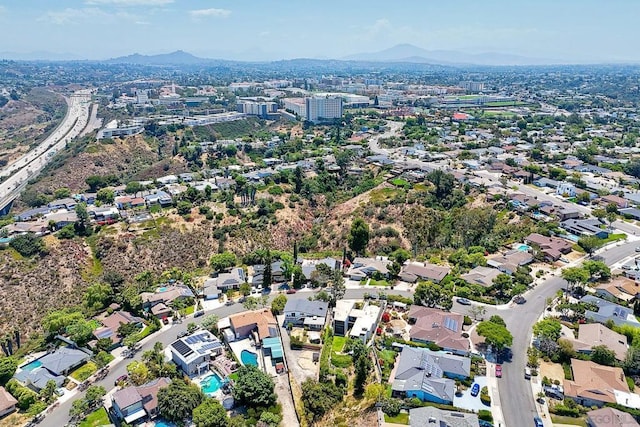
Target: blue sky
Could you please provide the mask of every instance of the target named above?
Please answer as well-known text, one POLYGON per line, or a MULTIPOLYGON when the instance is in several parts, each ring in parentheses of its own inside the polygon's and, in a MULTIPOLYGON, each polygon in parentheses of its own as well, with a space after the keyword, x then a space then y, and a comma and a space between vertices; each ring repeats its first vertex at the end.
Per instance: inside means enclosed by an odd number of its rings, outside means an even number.
POLYGON ((402 43, 409 43, 430 50, 456 50, 471 53, 494 52, 517 54, 530 57, 584 61, 639 60, 640 54, 634 45, 640 40, 640 28, 635 21, 640 14, 640 0, 459 0, 455 1, 435 0, 315 0, 296 1, 286 0, 0 0, 0 26, 4 34, 0 39, 0 52, 25 52, 43 51, 72 54, 80 58, 101 59, 133 53, 154 54, 180 49, 202 56, 235 59, 277 59, 298 57, 337 58, 356 53, 381 50, 402 43))

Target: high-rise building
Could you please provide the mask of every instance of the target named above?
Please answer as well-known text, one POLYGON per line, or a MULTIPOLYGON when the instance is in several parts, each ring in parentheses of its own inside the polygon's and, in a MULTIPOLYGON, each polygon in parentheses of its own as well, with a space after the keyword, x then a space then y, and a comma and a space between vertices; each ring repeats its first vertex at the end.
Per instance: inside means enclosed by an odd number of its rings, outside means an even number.
POLYGON ((337 119, 342 117, 343 113, 343 101, 341 97, 328 95, 324 96, 319 96, 309 97, 305 99, 306 107, 306 120, 314 122, 337 119))
POLYGON ((242 100, 237 103, 237 111, 249 115, 253 115, 258 116, 262 118, 267 118, 271 114, 277 113, 277 104, 274 102, 259 102, 242 100))
POLYGON ((466 91, 471 92, 481 92, 485 90, 485 84, 481 82, 469 81, 464 81, 460 83, 460 87, 464 88, 466 91))

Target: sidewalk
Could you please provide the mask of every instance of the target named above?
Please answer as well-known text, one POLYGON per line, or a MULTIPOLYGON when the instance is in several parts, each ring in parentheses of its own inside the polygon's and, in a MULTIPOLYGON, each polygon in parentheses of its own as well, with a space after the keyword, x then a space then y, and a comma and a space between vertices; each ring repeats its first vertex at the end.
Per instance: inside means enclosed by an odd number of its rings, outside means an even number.
POLYGON ((486 371, 487 386, 491 400, 491 411, 493 419, 493 425, 496 426, 507 426, 506 425, 502 411, 501 399, 498 386, 498 380, 495 376, 495 363, 489 362, 485 360, 487 372, 486 371))
MULTIPOLYGON (((547 399, 545 396, 544 405, 536 401, 536 409, 539 416, 542 420, 545 426, 549 427, 553 427, 553 425, 549 411, 548 410, 547 399)), ((530 383, 531 381, 532 393, 535 399, 537 399, 538 393, 543 392, 540 375, 536 376, 531 376, 530 383)))

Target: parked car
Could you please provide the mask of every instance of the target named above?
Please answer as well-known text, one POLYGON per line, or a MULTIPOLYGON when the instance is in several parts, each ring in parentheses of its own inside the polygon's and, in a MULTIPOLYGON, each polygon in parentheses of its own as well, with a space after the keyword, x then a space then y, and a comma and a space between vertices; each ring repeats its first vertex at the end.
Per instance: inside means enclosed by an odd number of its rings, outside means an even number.
POLYGON ((531 368, 527 367, 525 367, 524 374, 524 378, 528 380, 532 379, 531 378, 531 368))
POLYGON ((457 298, 457 302, 462 305, 470 305, 472 304, 471 301, 466 298, 457 298))
POLYGON ((296 292, 296 290, 294 289, 289 289, 285 292, 288 294, 295 294, 296 292))
POLYGON ((177 334, 177 339, 179 339, 188 335, 189 334, 186 330, 184 331, 183 331, 177 334))
POLYGON ((226 306, 230 306, 234 304, 234 301, 232 300, 228 300, 225 304, 226 306))
POLYGON ((126 375, 122 375, 115 380, 114 385, 115 386, 116 386, 120 383, 124 382, 128 380, 128 375, 124 374, 126 375))
POLYGON ((497 378, 502 378, 502 367, 499 363, 495 368, 495 374, 497 378))
POLYGON ((520 305, 526 303, 526 300, 523 296, 519 295, 518 295, 513 298, 513 302, 520 305))
POLYGON ((471 395, 475 397, 479 394, 480 390, 480 387, 478 383, 474 383, 471 390, 471 395))
POLYGON ((540 417, 536 416, 534 418, 534 423, 535 427, 544 427, 544 424, 540 417))
POLYGON ((205 314, 204 310, 199 310, 194 313, 194 318, 197 317, 205 316, 203 315, 205 314))
POLYGON ((169 323, 169 319, 168 317, 164 317, 162 320, 163 324, 167 325, 169 323))
POLYGON ((640 252, 640 246, 639 246, 635 248, 635 252, 640 252))

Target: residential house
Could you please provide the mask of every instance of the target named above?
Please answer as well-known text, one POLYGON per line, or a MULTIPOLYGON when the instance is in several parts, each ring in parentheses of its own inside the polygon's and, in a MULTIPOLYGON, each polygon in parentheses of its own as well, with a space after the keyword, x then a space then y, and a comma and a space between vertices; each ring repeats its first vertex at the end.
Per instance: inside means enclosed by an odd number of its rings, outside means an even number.
POLYGON ((78 221, 78 217, 75 211, 61 211, 48 214, 44 217, 44 221, 48 224, 46 225, 53 224, 55 229, 58 230, 68 225, 72 225, 78 221))
POLYGON ((225 292, 231 289, 239 289, 240 285, 247 282, 244 268, 237 267, 232 269, 226 273, 220 273, 215 279, 215 283, 210 281, 210 286, 214 286, 221 292, 225 292))
POLYGON ((523 212, 529 211, 532 207, 540 205, 540 202, 536 199, 527 195, 519 193, 515 193, 510 195, 509 203, 516 209, 520 211, 525 211, 523 212))
POLYGON ((571 219, 577 219, 580 217, 580 213, 577 209, 573 208, 563 208, 557 211, 558 220, 563 221, 571 219))
POLYGON ((479 423, 478 415, 474 413, 466 413, 440 409, 432 406, 426 406, 422 407, 409 409, 409 427, 416 427, 477 427, 479 423))
POLYGON ((162 207, 167 207, 172 205, 173 200, 171 195, 164 191, 161 190, 154 193, 150 194, 144 196, 144 199, 147 206, 159 205, 162 207))
POLYGON ((455 379, 464 379, 470 377, 470 358, 434 352, 427 349, 404 346, 401 353, 392 382, 392 396, 402 398, 416 398, 425 401, 451 405, 456 391, 455 379))
POLYGON ((114 203, 120 210, 127 209, 136 208, 145 206, 145 199, 142 197, 123 196, 119 196, 114 199, 114 203))
POLYGON ((576 188, 574 184, 566 182, 563 181, 558 184, 556 188, 556 194, 567 197, 575 197, 576 193, 576 188))
POLYGON ((48 202, 48 207, 52 210, 64 209, 69 210, 73 210, 77 204, 76 200, 72 198, 62 198, 64 199, 60 199, 54 200, 49 203, 48 202))
POLYGON ((467 273, 459 276, 464 280, 469 283, 479 285, 485 287, 491 287, 493 284, 493 280, 502 272, 497 269, 483 266, 477 266, 471 270, 467 273))
POLYGON ((171 357, 173 362, 181 369, 184 374, 190 377, 197 376, 208 371, 210 360, 224 353, 224 347, 221 341, 209 331, 205 330, 199 330, 189 335, 176 340, 170 346, 171 357))
POLYGON ((593 347, 603 345, 614 352, 617 360, 624 361, 628 348, 627 337, 614 331, 599 323, 593 323, 580 325, 577 338, 571 337, 565 337, 570 341, 577 352, 585 354, 591 354, 593 347))
POLYGON ((347 276, 353 280, 362 280, 372 276, 374 273, 378 273, 384 276, 388 276, 388 267, 392 262, 386 257, 376 256, 378 257, 372 258, 356 257, 351 264, 347 272, 347 276))
POLYGON ((525 242, 530 245, 537 247, 540 250, 547 260, 552 261, 558 260, 563 254, 567 254, 571 252, 573 244, 566 240, 555 237, 548 237, 537 233, 533 233, 526 237, 525 242))
MULTIPOLYGON (((283 266, 284 266, 282 261, 276 261, 271 263, 271 283, 281 283, 285 282, 291 278, 285 277, 283 266)), ((264 277, 265 265, 260 264, 252 266, 253 272, 251 281, 251 285, 255 287, 259 287, 263 285, 264 277)))
POLYGON ((16 221, 29 221, 35 218, 40 217, 50 212, 52 210, 48 207, 40 207, 31 209, 23 212, 15 216, 14 219, 16 221))
POLYGON ((90 359, 91 355, 75 348, 65 347, 61 347, 53 351, 38 359, 38 366, 31 370, 23 369, 19 369, 14 376, 19 382, 38 392, 45 387, 48 381, 52 380, 59 386, 61 386, 69 372, 85 363, 90 359))
POLYGON ((551 179, 543 177, 533 180, 533 184, 539 187, 546 187, 556 189, 558 186, 559 182, 556 180, 551 179))
POLYGON ((464 317, 462 314, 447 312, 438 309, 416 305, 412 305, 408 314, 408 321, 412 325, 410 331, 410 340, 415 342, 424 343, 433 343, 447 351, 450 351, 456 354, 465 355, 469 353, 469 339, 462 337, 464 317))
POLYGON ((84 202, 88 205, 94 205, 96 201, 97 193, 85 193, 81 195, 80 196, 80 200, 84 202))
POLYGON ((303 274, 307 280, 311 280, 316 270, 319 265, 323 264, 329 267, 332 271, 341 269, 341 262, 334 258, 329 257, 317 260, 297 259, 301 266, 303 274))
POLYGON ((640 425, 631 414, 609 407, 605 407, 587 412, 587 422, 589 427, 640 427, 640 425))
POLYGON ((174 175, 169 175, 161 177, 160 177, 155 180, 159 183, 159 184, 163 186, 166 185, 178 183, 178 177, 174 175))
POLYGON ((640 327, 640 323, 635 316, 632 309, 611 302, 591 295, 586 295, 579 301, 593 304, 598 307, 598 311, 585 310, 585 318, 594 322, 605 324, 610 320, 616 325, 626 325, 634 327, 640 327))
POLYGON ((18 402, 10 393, 8 393, 4 387, 0 386, 0 418, 1 418, 15 411, 16 410, 16 406, 18 402))
POLYGON ((506 274, 513 274, 519 267, 527 265, 533 261, 533 255, 527 252, 518 250, 513 250, 503 254, 497 254, 488 258, 487 265, 493 267, 506 274))
POLYGON ((195 296, 189 287, 180 284, 158 287, 155 292, 144 292, 140 294, 143 305, 143 309, 150 310, 152 314, 161 319, 167 318, 172 312, 170 307, 175 301, 195 298, 195 296))
POLYGON ((571 359, 571 367, 573 380, 564 380, 563 384, 564 394, 565 398, 572 398, 578 405, 603 407, 606 403, 616 403, 616 399, 614 390, 629 393, 630 391, 623 370, 618 367, 611 367, 597 364, 593 362, 576 359, 571 359))
POLYGON ((115 347, 122 343, 122 337, 118 335, 118 330, 122 324, 132 324, 141 329, 143 326, 143 320, 125 311, 119 310, 121 311, 114 311, 113 313, 102 319, 97 320, 101 322, 102 326, 94 330, 93 335, 98 339, 110 339, 115 347))
POLYGON ((448 267, 427 263, 412 263, 410 262, 402 266, 399 277, 403 281, 413 283, 419 280, 426 280, 438 284, 450 273, 451 269, 448 267))
POLYGON ((221 290, 217 286, 218 278, 209 278, 204 281, 201 296, 206 300, 212 300, 220 298, 223 294, 221 290))
POLYGON ((239 340, 253 336, 258 346, 264 339, 278 336, 278 325, 275 318, 269 309, 259 309, 261 310, 247 311, 229 316, 231 336, 234 340, 239 340))
POLYGON ((113 413, 118 418, 129 424, 132 424, 144 418, 153 419, 158 415, 158 402, 157 395, 159 390, 169 386, 172 381, 168 378, 161 377, 140 386, 131 386, 115 391, 111 397, 113 413))
POLYGON ((608 205, 611 204, 615 205, 618 209, 622 209, 630 207, 629 206, 629 201, 626 199, 622 197, 612 194, 608 194, 610 195, 602 196, 600 199, 600 203, 604 205, 608 205))
POLYGON ((114 222, 120 215, 119 210, 114 206, 103 206, 97 207, 93 206, 87 210, 89 214, 96 222, 101 223, 114 222))
POLYGON ((338 300, 334 309, 333 315, 333 326, 334 334, 338 336, 348 336, 352 338, 361 339, 366 345, 374 334, 383 312, 383 307, 364 302, 353 300, 338 300))
POLYGON ((609 236, 609 232, 601 227, 602 223, 596 219, 572 219, 561 222, 561 227, 569 233, 580 237, 589 236, 594 236, 605 240, 609 236))
POLYGON ((623 209, 619 210, 620 214, 628 218, 634 219, 636 220, 640 220, 640 209, 634 208, 625 208, 627 209, 623 209))
POLYGON ((623 276, 619 276, 610 281, 610 282, 598 285, 595 289, 596 295, 614 302, 618 300, 628 303, 640 296, 640 284, 636 281, 623 276))
POLYGON ((285 320, 284 321, 284 325, 288 325, 290 323, 296 326, 303 326, 308 327, 309 330, 321 330, 324 326, 329 306, 328 302, 316 300, 310 301, 306 299, 288 299, 284 309, 285 320))

